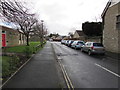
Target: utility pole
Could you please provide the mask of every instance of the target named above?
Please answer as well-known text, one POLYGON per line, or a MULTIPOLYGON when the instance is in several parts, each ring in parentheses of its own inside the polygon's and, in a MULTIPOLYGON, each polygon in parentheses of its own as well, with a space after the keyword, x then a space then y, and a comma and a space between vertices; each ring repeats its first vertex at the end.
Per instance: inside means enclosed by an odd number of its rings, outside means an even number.
POLYGON ((44 35, 43 31, 44 33, 43 26, 43 22, 45 21, 41 20, 42 30, 41 34, 42 36, 41 35, 42 43, 41 41, 43 47, 43 35, 44 37, 43 33, 44 35))

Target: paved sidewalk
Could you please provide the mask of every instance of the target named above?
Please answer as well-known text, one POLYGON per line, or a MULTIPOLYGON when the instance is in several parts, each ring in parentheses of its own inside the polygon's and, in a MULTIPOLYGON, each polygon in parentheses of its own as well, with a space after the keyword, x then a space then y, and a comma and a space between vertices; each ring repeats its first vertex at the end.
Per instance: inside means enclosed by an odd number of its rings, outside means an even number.
POLYGON ((116 53, 108 52, 106 50, 106 56, 110 57, 117 60, 120 60, 120 54, 116 53))
POLYGON ((6 84, 5 85, 3 88, 60 88, 59 84, 60 84, 59 76, 57 70, 57 68, 55 64, 56 63, 52 48, 50 43, 48 41, 44 48, 35 55, 21 70, 6 84))

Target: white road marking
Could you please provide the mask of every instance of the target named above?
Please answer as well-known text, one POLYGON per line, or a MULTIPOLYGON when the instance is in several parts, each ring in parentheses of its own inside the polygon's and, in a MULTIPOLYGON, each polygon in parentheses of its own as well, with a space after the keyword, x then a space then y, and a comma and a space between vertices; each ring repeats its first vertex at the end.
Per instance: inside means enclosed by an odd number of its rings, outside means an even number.
POLYGON ((119 75, 108 69, 96 63, 94 64, 99 67, 112 74, 120 78, 120 75, 119 75))

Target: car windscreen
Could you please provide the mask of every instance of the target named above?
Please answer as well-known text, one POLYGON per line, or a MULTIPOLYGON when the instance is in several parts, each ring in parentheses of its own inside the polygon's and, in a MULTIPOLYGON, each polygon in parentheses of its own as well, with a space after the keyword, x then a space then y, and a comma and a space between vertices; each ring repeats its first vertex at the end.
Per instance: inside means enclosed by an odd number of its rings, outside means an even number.
POLYGON ((77 42, 80 44, 84 45, 84 42, 77 42))
POLYGON ((99 46, 103 47, 104 46, 100 43, 93 43, 93 46, 99 46))

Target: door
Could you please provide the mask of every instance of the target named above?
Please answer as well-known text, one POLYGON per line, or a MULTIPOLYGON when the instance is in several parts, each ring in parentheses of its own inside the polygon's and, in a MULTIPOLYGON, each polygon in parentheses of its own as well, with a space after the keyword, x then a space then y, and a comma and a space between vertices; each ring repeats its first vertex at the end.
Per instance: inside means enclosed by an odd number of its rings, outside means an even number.
POLYGON ((6 34, 2 34, 2 47, 5 47, 6 45, 6 34))

